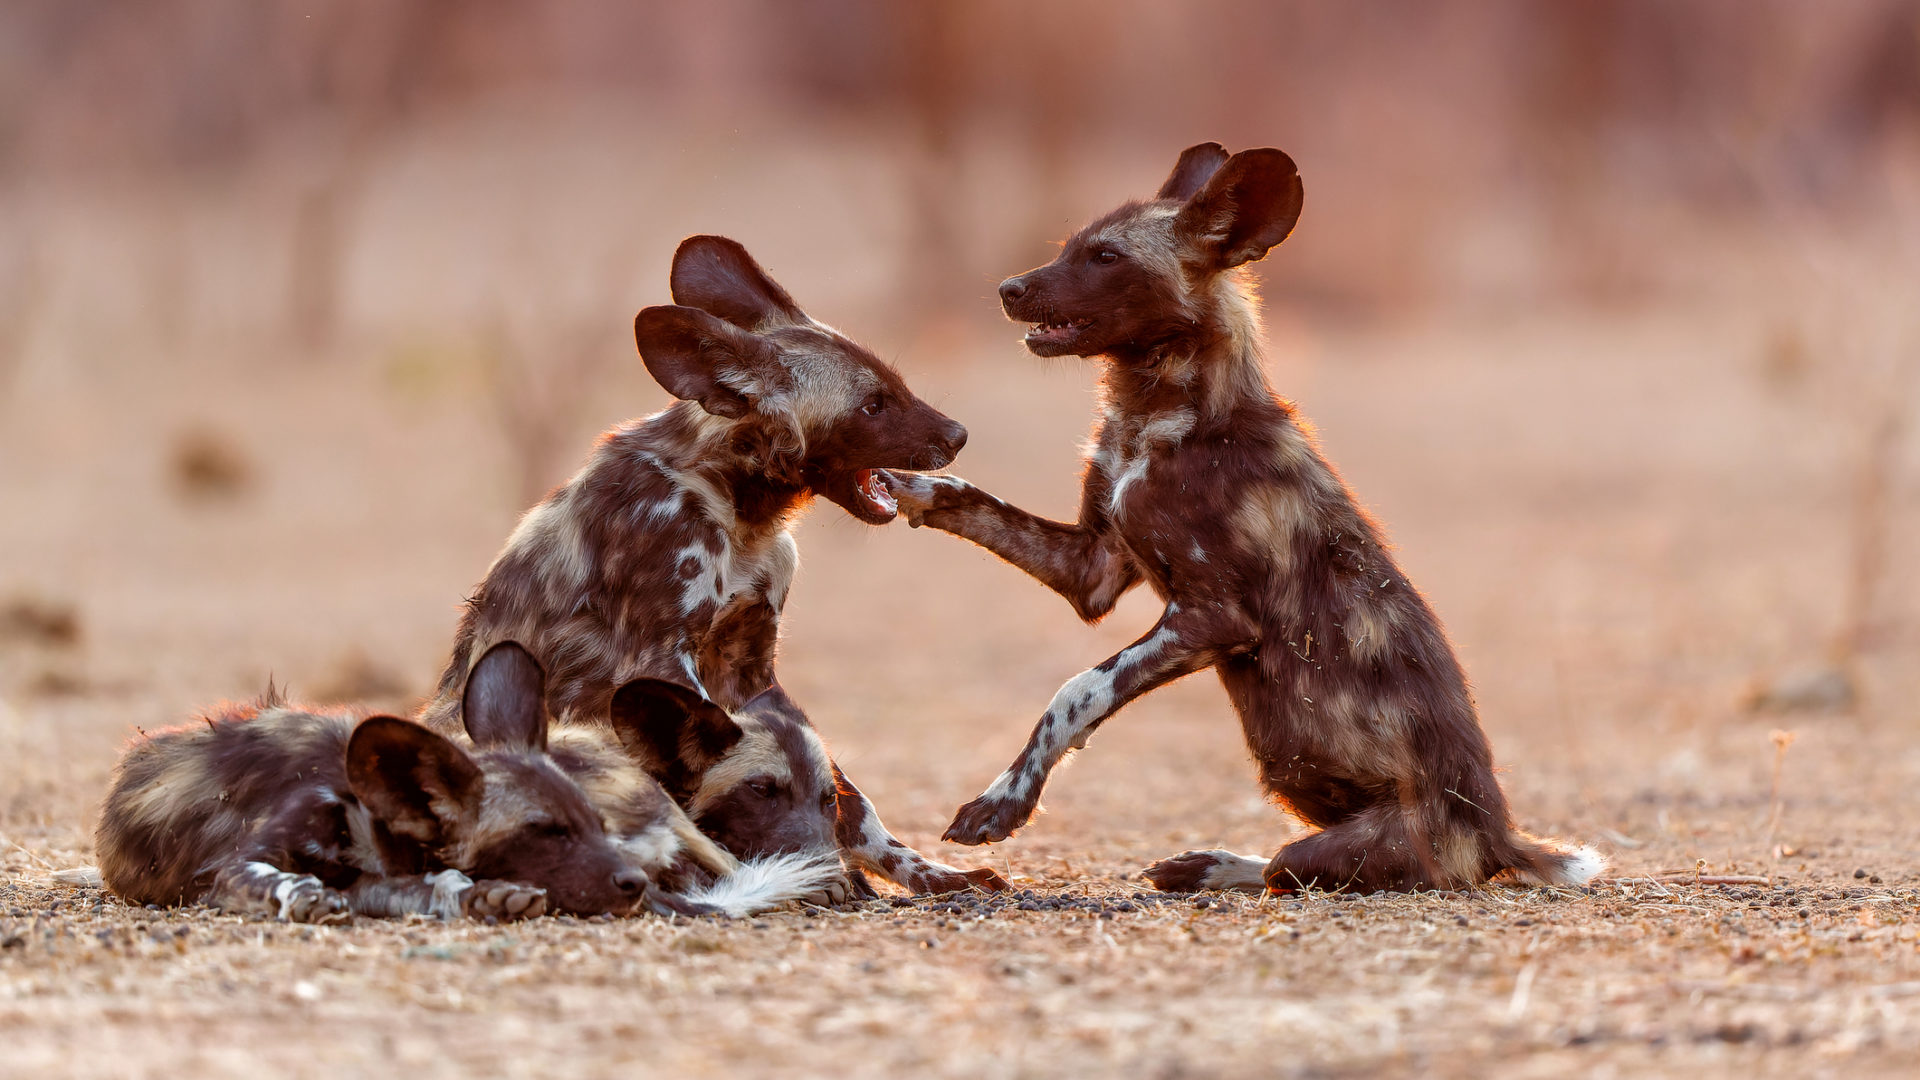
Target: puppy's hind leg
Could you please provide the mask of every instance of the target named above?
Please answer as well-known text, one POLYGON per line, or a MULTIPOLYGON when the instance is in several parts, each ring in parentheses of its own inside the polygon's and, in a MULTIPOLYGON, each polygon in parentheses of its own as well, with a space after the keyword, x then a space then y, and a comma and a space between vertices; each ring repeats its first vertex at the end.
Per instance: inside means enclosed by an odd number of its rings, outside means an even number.
POLYGON ((1441 887, 1444 874, 1421 857, 1405 816, 1397 805, 1368 808, 1338 823, 1300 837, 1281 848, 1263 872, 1266 885, 1275 892, 1317 890, 1362 893, 1381 891, 1405 891, 1441 887))
POLYGON ((1157 890, 1168 892, 1189 892, 1219 890, 1265 892, 1267 887, 1264 875, 1271 860, 1263 857, 1243 855, 1220 849, 1192 850, 1159 861, 1141 871, 1157 890))

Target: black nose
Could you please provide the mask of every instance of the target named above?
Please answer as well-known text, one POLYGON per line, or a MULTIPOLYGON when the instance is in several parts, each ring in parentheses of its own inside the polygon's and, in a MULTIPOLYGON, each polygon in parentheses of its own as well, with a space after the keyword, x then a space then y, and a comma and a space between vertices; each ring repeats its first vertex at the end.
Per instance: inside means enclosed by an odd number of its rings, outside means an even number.
POLYGON ((968 433, 965 427, 957 422, 950 422, 946 430, 942 433, 941 442, 943 448, 950 458, 956 456, 965 447, 968 437, 968 433))
POLYGON ((1023 278, 1017 276, 1003 281, 999 287, 999 295, 1004 304, 1010 304, 1022 298, 1027 290, 1027 285, 1023 278))
POLYGON ((620 892, 629 896, 634 896, 639 894, 647 887, 648 879, 644 873, 629 869, 624 869, 614 873, 612 880, 614 885, 620 892))

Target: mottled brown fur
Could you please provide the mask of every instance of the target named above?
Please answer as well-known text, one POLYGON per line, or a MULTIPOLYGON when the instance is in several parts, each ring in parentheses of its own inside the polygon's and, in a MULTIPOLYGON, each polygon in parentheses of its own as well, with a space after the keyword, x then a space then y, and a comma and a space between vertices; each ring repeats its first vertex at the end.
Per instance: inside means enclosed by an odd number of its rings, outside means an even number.
POLYGON ((1162 889, 1229 887, 1407 889, 1466 885, 1509 871, 1537 881, 1579 880, 1597 870, 1597 857, 1534 840, 1514 830, 1462 671, 1434 612, 1393 561, 1376 526, 1317 450, 1307 424, 1269 388, 1260 366, 1258 314, 1243 266, 1285 239, 1299 215, 1303 190, 1291 159, 1269 148, 1229 156, 1215 143, 1189 148, 1155 199, 1123 206, 1075 234, 1052 263, 1004 281, 1000 294, 1009 317, 1037 324, 1026 340, 1036 354, 1103 357, 1102 400, 1075 524, 1037 519, 955 478, 893 475, 887 479, 909 521, 946 530, 985 546, 1062 594, 1089 622, 1105 615, 1124 591, 1145 580, 1167 604, 1163 616, 1145 638, 1063 686, 1014 765, 955 817, 946 837, 971 844, 1001 841, 1030 818, 1050 769, 1124 703, 1175 678, 1213 667, 1229 691, 1265 790, 1316 830, 1282 848, 1255 878, 1245 856, 1189 851, 1147 871, 1162 889))
MULTIPOLYGON (((516 739, 498 722, 495 745, 472 754, 409 720, 297 709, 271 697, 254 706, 225 706, 194 724, 137 738, 120 761, 95 837, 102 877, 117 894, 133 903, 200 903, 303 921, 328 921, 353 913, 381 915, 412 913, 513 917, 554 909, 580 914, 630 911, 649 888, 610 839, 585 794, 543 753, 544 730, 523 714, 516 739)), ((468 702, 470 714, 497 718, 482 685, 468 702)), ((502 645, 489 656, 511 660, 512 645, 502 645)))
MULTIPOLYGON (((606 724, 617 689, 635 679, 663 679, 693 688, 723 709, 739 711, 775 684, 776 632, 799 556, 790 527, 815 494, 823 495, 868 523, 885 523, 894 513, 872 471, 879 468, 928 469, 947 465, 965 442, 965 430, 916 398, 893 370, 843 335, 808 317, 737 243, 720 237, 692 237, 676 253, 671 276, 675 305, 645 309, 636 319, 636 340, 650 372, 681 402, 654 416, 622 425, 603 435, 584 469, 525 516, 469 601, 436 697, 421 712, 423 722, 446 733, 460 730, 459 699, 472 661, 498 640, 521 641, 549 672, 548 708, 559 723, 606 724)), ((921 892, 1003 884, 991 870, 961 871, 927 861, 888 835, 868 801, 841 775, 840 832, 849 862, 921 892)))

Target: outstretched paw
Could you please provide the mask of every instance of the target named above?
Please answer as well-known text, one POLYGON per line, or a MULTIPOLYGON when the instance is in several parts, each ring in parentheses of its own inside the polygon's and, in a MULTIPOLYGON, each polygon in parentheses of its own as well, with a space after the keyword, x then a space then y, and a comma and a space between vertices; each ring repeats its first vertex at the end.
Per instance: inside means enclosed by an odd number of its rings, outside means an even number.
POLYGON ((546 890, 521 883, 501 880, 481 880, 473 883, 462 899, 464 916, 481 921, 490 918, 505 922, 539 917, 547 911, 548 902, 546 890))
POLYGON ((1028 821, 1034 806, 1003 797, 991 797, 983 795, 962 807, 943 835, 944 840, 965 845, 978 845, 1003 841, 1028 821))
POLYGON ((1011 885, 996 871, 987 867, 965 870, 930 863, 928 869, 914 875, 910 881, 904 883, 914 895, 933 895, 972 890, 990 893, 1008 891, 1011 885))
POLYGON ((911 527, 920 528, 928 511, 940 508, 940 496, 946 490, 961 482, 944 476, 889 471, 883 469, 873 471, 894 500, 899 516, 905 519, 911 527))

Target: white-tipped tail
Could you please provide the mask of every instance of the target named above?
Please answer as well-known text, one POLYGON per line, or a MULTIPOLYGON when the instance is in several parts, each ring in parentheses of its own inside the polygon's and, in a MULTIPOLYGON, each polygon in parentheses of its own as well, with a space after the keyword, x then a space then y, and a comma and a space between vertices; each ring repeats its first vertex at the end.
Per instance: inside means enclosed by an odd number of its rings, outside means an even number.
POLYGON ((104 886, 104 880, 100 871, 96 866, 84 866, 54 871, 47 877, 50 883, 72 886, 100 888, 104 886))
POLYGON ((741 917, 774 908, 789 902, 819 893, 844 872, 837 854, 786 854, 741 861, 738 870, 707 886, 681 894, 685 900, 718 908, 734 917, 741 917))
POLYGON ((1569 885, 1582 885, 1591 881, 1607 869, 1607 859, 1601 852, 1590 846, 1572 846, 1529 838, 1522 841, 1524 847, 1534 847, 1534 851, 1528 852, 1530 865, 1514 867, 1514 876, 1521 883, 1540 886, 1569 885))

